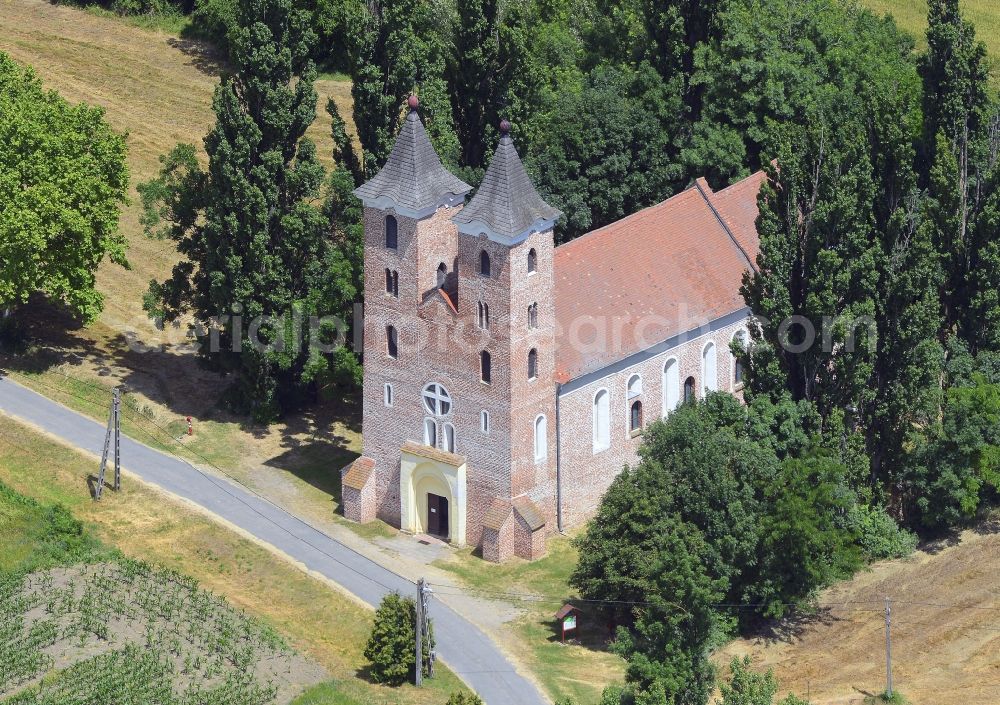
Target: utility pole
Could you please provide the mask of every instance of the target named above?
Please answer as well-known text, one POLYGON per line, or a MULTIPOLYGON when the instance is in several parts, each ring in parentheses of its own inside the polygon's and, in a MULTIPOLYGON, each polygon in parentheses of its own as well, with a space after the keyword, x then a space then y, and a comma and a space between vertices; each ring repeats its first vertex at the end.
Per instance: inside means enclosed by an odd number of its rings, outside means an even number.
POLYGON ((116 492, 121 488, 120 441, 120 414, 121 386, 116 386, 113 390, 108 422, 97 483, 95 490, 95 500, 100 500, 104 485, 107 462, 113 434, 114 440, 114 477, 113 488, 116 492))
POLYGON ((887 679, 886 696, 891 699, 893 694, 892 670, 891 647, 891 608, 890 599, 886 595, 885 602, 885 633, 886 655, 886 669, 887 679))
POLYGON ((428 677, 434 677, 434 663, 436 656, 432 635, 429 626, 430 619, 429 616, 429 603, 430 595, 433 591, 425 584, 423 590, 423 603, 422 608, 423 628, 423 633, 427 636, 428 646, 428 652, 426 656, 428 671, 428 677))
POLYGON ((421 577, 417 582, 417 592, 415 622, 415 669, 414 684, 418 687, 422 685, 422 681, 423 659, 422 654, 424 622, 423 609, 425 580, 421 577))

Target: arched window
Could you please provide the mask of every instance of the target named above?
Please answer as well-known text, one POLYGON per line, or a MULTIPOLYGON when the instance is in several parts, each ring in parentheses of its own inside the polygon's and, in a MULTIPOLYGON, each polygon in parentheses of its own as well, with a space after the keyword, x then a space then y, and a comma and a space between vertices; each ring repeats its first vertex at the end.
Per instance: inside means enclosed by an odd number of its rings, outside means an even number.
POLYGON ((527 255, 527 272, 530 274, 535 272, 537 267, 537 253, 535 248, 531 248, 527 255))
MULTIPOLYGON (((737 355, 733 355, 733 381, 734 389, 739 388, 743 383, 744 371, 741 357, 737 355)), ((732 341, 740 351, 746 351, 748 346, 748 338, 746 330, 740 330, 735 333, 732 341)))
POLYGON ((716 391, 718 387, 717 362, 717 355, 716 346, 713 342, 709 342, 705 346, 702 353, 703 365, 702 363, 703 382, 706 392, 716 391))
POLYGON ((398 224, 396 218, 392 215, 388 215, 385 220, 385 244, 386 248, 397 249, 398 245, 398 224))
POLYGON ((386 407, 393 407, 394 393, 393 388, 391 384, 384 384, 384 403, 386 407))
POLYGON ((478 302, 478 328, 488 331, 490 323, 489 305, 483 302, 478 302))
POLYGON ((529 305, 528 310, 528 329, 534 329, 538 327, 538 306, 537 302, 536 302, 529 305))
POLYGON ((663 378, 662 382, 663 392, 663 415, 665 416, 678 407, 680 400, 679 364, 676 359, 672 358, 665 363, 663 371, 663 378))
POLYGON ((695 381, 694 377, 688 377, 684 383, 684 396, 683 398, 685 403, 694 401, 696 398, 695 381))
POLYGON ((635 434, 641 430, 642 426, 642 402, 637 399, 631 403, 629 416, 630 422, 629 421, 630 433, 635 434))
POLYGON ((432 447, 437 447, 437 435, 436 422, 430 418, 424 418, 424 445, 432 447))
POLYGON ((528 380, 535 379, 537 376, 537 353, 536 349, 531 349, 528 354, 528 380))
POLYGON ((451 423, 446 423, 443 425, 444 435, 444 450, 454 453, 456 448, 455 429, 451 423))
POLYGON ((438 288, 444 287, 446 282, 447 276, 447 265, 443 262, 438 265, 437 271, 437 284, 438 288))
POLYGON ((593 447, 595 453, 608 448, 610 445, 610 398, 607 390, 601 389, 595 396, 593 406, 593 447))
POLYGON ((487 383, 491 383, 491 356, 489 352, 484 350, 480 353, 481 361, 481 381, 487 383))
POLYGON ((428 413, 438 416, 443 416, 450 413, 452 405, 452 401, 449 393, 445 387, 438 383, 430 383, 424 387, 422 394, 422 398, 424 406, 428 413))
POLYGON ((389 357, 394 358, 398 358, 398 334, 396 328, 390 325, 386 327, 386 350, 389 357))
POLYGON ((482 410, 480 415, 481 427, 481 432, 487 435, 490 431, 490 415, 488 411, 482 410))
POLYGON ((386 279, 386 293, 398 298, 399 293, 398 290, 398 272, 387 268, 385 271, 386 279))
POLYGON ((491 262, 489 254, 484 249, 480 253, 480 274, 484 276, 491 276, 491 262))
POLYGON ((538 462, 545 460, 547 456, 547 424, 545 415, 540 415, 535 419, 534 428, 534 453, 535 461, 538 462))
POLYGON ((642 380, 640 375, 634 374, 629 378, 627 386, 627 398, 630 400, 642 394, 642 380))

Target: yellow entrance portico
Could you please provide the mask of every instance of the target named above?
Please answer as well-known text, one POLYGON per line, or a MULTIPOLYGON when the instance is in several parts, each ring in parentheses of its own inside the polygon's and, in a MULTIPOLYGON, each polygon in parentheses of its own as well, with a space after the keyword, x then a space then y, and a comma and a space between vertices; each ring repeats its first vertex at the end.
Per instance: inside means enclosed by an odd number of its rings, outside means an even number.
POLYGON ((460 547, 465 545, 466 529, 466 462, 465 457, 412 442, 406 442, 401 449, 400 480, 401 515, 401 529, 413 533, 428 533, 447 539, 454 545, 460 547))

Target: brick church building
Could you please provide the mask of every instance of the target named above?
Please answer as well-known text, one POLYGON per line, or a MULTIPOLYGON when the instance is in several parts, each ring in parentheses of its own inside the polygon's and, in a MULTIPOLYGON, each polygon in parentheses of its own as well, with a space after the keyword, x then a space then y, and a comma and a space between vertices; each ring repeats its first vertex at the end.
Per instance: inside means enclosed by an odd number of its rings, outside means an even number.
POLYGON ((384 168, 355 192, 364 204, 364 335, 363 452, 342 474, 344 516, 359 522, 381 519, 408 532, 433 534, 458 546, 477 546, 486 560, 501 561, 512 555, 532 559, 544 553, 546 536, 586 520, 621 467, 636 460, 643 427, 688 399, 715 389, 741 393, 743 376, 729 344, 747 341, 748 312, 739 291, 743 274, 757 260, 757 194, 764 176, 761 172, 716 193, 701 178, 680 194, 556 248, 552 229, 561 213, 539 197, 522 164, 506 125, 479 190, 466 204, 471 187, 445 169, 430 143, 412 97, 410 109, 384 168))

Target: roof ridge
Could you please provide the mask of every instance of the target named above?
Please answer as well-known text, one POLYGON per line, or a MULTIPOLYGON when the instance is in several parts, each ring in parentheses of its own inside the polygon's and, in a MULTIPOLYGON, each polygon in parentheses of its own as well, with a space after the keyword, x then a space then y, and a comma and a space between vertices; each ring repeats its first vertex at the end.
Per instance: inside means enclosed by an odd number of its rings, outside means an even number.
POLYGON ((718 211, 710 196, 705 192, 706 190, 714 196, 714 192, 704 177, 699 177, 695 182, 695 186, 709 208, 722 227, 732 243, 738 250, 746 261, 749 267, 755 272, 758 270, 746 251, 738 241, 728 224, 718 211), (704 181, 704 187, 701 185, 704 181))

